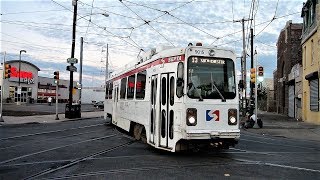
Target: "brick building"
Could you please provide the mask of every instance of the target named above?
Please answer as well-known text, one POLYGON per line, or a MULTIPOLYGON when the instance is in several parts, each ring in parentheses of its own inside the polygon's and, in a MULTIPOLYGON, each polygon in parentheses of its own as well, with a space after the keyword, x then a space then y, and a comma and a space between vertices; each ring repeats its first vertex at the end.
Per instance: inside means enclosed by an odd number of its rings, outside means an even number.
POLYGON ((291 88, 289 88, 290 83, 289 80, 289 75, 291 72, 293 67, 297 64, 302 64, 301 45, 301 39, 303 24, 297 23, 292 23, 292 21, 288 21, 285 26, 280 33, 277 43, 277 68, 274 74, 274 89, 276 104, 277 109, 275 110, 279 113, 288 115, 289 111, 289 90, 291 94, 291 88))

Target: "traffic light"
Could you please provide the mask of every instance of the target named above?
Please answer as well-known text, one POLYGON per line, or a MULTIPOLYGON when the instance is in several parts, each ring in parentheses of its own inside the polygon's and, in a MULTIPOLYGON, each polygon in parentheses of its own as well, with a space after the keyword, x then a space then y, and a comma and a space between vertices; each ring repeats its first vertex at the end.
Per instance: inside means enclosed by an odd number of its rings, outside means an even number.
POLYGON ((259 66, 258 69, 258 76, 263 76, 264 75, 264 71, 262 66, 259 66))
POLYGON ((263 81, 264 77, 263 78, 264 74, 264 68, 261 66, 259 66, 258 69, 258 81, 261 82, 263 81))
POLYGON ((55 71, 54 74, 54 83, 57 84, 58 84, 59 80, 59 71, 55 71))
POLYGON ((4 65, 5 69, 5 76, 4 74, 5 79, 6 79, 10 78, 11 74, 11 65, 10 64, 6 64, 4 65))
POLYGON ((54 74, 54 78, 55 80, 59 80, 59 71, 55 71, 54 74))
POLYGON ((255 83, 256 79, 256 69, 255 68, 251 68, 250 71, 250 79, 251 83, 255 83))

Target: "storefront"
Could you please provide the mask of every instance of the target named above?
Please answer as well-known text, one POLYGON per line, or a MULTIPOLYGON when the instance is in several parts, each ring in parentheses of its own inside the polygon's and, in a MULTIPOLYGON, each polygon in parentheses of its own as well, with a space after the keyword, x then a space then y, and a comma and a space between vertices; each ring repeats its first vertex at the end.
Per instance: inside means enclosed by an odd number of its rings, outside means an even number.
MULTIPOLYGON (((12 60, 5 63, 11 65, 11 74, 10 78, 6 79, 2 78, 3 74, 3 70, 0 71, 0 84, 3 80, 3 88, 1 86, 1 90, 3 89, 3 101, 9 103, 19 102, 24 103, 32 103, 37 102, 39 103, 46 102, 48 97, 55 99, 56 90, 56 86, 53 78, 41 77, 37 76, 40 70, 37 66, 29 62, 21 60, 12 60), (20 72, 19 69, 19 63, 20 65, 20 72), (19 88, 19 83, 20 85, 21 88, 19 88)), ((59 86, 58 93, 59 102, 67 102, 69 93, 69 80, 60 80, 59 86)), ((73 99, 76 103, 79 98, 79 91, 76 87, 77 82, 73 82, 75 88, 73 88, 73 99)))
POLYGON ((38 98, 37 97, 38 75, 39 68, 33 64, 26 61, 12 60, 13 61, 8 61, 5 63, 11 65, 11 77, 7 79, 3 79, 2 76, 3 74, 1 70, 1 81, 4 80, 3 85, 3 97, 2 99, 6 102, 20 102, 25 103, 29 100, 38 98), (19 69, 19 63, 20 65, 20 72, 19 69), (21 88, 17 88, 19 87, 19 84, 21 88))

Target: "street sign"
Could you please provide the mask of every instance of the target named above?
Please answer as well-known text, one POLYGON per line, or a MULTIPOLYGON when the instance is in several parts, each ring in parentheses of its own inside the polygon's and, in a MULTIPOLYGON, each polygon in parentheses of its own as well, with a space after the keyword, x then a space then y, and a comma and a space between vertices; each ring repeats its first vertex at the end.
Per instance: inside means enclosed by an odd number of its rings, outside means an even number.
POLYGON ((78 63, 78 59, 76 58, 69 58, 68 57, 67 62, 71 64, 75 64, 78 63))
POLYGON ((66 70, 68 71, 77 72, 77 68, 74 66, 67 66, 66 70))

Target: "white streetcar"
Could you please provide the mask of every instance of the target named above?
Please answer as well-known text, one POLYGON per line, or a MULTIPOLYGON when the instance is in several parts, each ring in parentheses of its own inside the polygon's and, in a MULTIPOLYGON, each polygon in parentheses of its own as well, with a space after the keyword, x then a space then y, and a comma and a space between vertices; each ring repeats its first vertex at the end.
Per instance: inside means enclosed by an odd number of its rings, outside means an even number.
POLYGON ((127 66, 119 72, 113 73, 107 81, 105 106, 104 107, 105 117, 110 117, 114 125, 128 132, 139 140, 141 139, 156 148, 174 152, 187 149, 191 147, 206 147, 213 146, 226 149, 237 144, 240 137, 239 120, 239 111, 238 90, 236 80, 235 61, 236 57, 233 51, 222 49, 215 47, 204 47, 200 42, 196 46, 190 45, 183 48, 165 48, 153 49, 150 51, 136 63, 131 66, 127 66))

